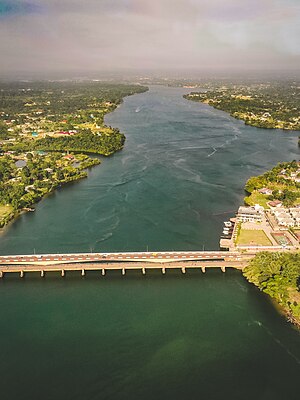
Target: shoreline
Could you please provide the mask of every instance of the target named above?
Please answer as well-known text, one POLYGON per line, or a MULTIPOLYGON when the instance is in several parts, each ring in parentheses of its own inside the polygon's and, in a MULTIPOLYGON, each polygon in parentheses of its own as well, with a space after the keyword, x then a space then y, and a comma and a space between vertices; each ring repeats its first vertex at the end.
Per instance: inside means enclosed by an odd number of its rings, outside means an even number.
MULTIPOLYGON (((58 189, 70 183, 78 181, 84 178, 88 178, 87 170, 97 165, 102 164, 98 157, 109 157, 117 152, 122 150, 125 144, 126 138, 124 134, 122 134, 124 138, 123 144, 117 148, 105 153, 101 153, 93 151, 85 150, 70 150, 72 154, 83 154, 89 157, 95 162, 81 170, 79 169, 81 175, 65 182, 59 182, 53 189, 46 193, 41 196, 37 201, 27 205, 27 208, 33 206, 34 206, 57 190, 58 189), (94 160, 99 160, 97 162, 94 160)), ((18 217, 27 212, 26 207, 21 209, 12 210, 8 220, 0 227, 0 235, 3 235, 6 229, 7 228, 18 219, 18 217)), ((107 109, 103 116, 103 127, 109 127, 105 122, 105 116, 113 112, 121 106, 124 102, 124 98, 134 95, 139 94, 139 92, 127 94, 119 99, 111 107, 107 109)), ((61 152, 63 150, 46 149, 42 150, 48 153, 61 152)), ((145 91, 149 91, 149 88, 145 86, 145 91)), ((39 151, 37 150, 28 150, 31 151, 39 151)))
POLYGON ((288 307, 281 304, 277 302, 277 300, 273 297, 266 293, 254 283, 248 280, 246 276, 243 273, 243 275, 247 282, 255 287, 266 296, 280 316, 284 318, 286 322, 287 322, 293 326, 296 330, 300 332, 300 319, 296 318, 288 308, 288 307))
MULTIPOLYGON (((249 126, 260 129, 264 129, 280 131, 289 132, 293 133, 296 132, 300 132, 300 129, 292 129, 284 127, 279 127, 274 123, 273 127, 268 124, 264 124, 259 122, 255 122, 255 121, 251 122, 251 118, 250 120, 234 115, 238 111, 234 111, 234 113, 226 111, 226 110, 220 107, 218 107, 213 104, 208 103, 206 100, 202 100, 189 98, 189 94, 183 96, 186 100, 195 102, 196 103, 201 103, 209 106, 216 110, 222 111, 231 117, 235 119, 244 123, 244 125, 249 126)), ((300 138, 299 140, 299 147, 300 145, 300 138)))
MULTIPOLYGON (((83 179, 85 179, 89 176, 85 175, 87 176, 82 176, 78 177, 75 179, 62 183, 58 185, 50 191, 41 197, 37 202, 33 203, 28 207, 16 210, 13 212, 11 217, 4 226, 0 227, 0 236, 5 233, 6 229, 10 227, 13 223, 17 221, 18 218, 27 213, 36 211, 35 206, 43 200, 50 196, 54 194, 56 190, 58 190, 63 187, 73 183, 75 183, 83 179), (33 207, 33 209, 30 209, 30 207, 33 207)), ((99 165, 101 164, 96 164, 94 165, 87 168, 89 169, 99 165)))
POLYGON ((300 332, 300 296, 297 283, 297 276, 299 280, 300 262, 300 251, 291 253, 274 252, 272 253, 262 252, 258 253, 255 257, 250 260, 242 272, 243 276, 249 284, 253 285, 269 299, 276 310, 287 322, 292 324, 300 332))

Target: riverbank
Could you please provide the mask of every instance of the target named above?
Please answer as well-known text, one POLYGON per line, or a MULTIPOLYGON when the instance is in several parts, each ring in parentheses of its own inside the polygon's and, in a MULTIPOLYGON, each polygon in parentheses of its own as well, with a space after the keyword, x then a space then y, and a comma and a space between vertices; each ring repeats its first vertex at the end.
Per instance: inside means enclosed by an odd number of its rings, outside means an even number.
MULTIPOLYGON (((30 176, 32 169, 26 166, 29 176, 25 177, 20 171, 11 171, 13 183, 5 182, 2 186, 1 198, 9 202, 8 197, 8 191, 12 191, 14 196, 8 204, 0 207, 0 229, 1 231, 10 224, 18 217, 25 213, 36 211, 32 207, 55 191, 57 188, 65 186, 71 183, 82 179, 88 177, 86 170, 101 163, 99 159, 93 159, 82 154, 78 154, 77 159, 71 155, 67 157, 73 157, 68 159, 67 164, 62 165, 61 163, 55 165, 51 164, 52 168, 46 168, 48 175, 51 169, 52 179, 41 176, 34 178, 34 183, 30 184, 30 176), (69 165, 73 163, 79 164, 75 167, 69 165)), ((31 164, 33 160, 37 162, 36 156, 29 153, 32 157, 29 166, 36 167, 37 163, 31 164)), ((40 155, 39 162, 46 162, 47 156, 46 154, 42 160, 40 155)))
POLYGON ((299 282, 298 282, 300 274, 300 253, 279 253, 261 252, 256 255, 249 263, 247 267, 243 270, 243 274, 248 281, 256 286, 262 291, 270 296, 277 303, 289 322, 300 328, 300 303, 299 282))
POLYGON ((247 125, 259 128, 272 129, 279 129, 289 131, 300 131, 299 104, 299 82, 288 81, 254 82, 249 82, 244 84, 229 82, 204 84, 202 92, 192 92, 184 96, 186 99, 207 104, 215 108, 226 112, 235 118, 243 121, 247 125))
POLYGON ((24 83, 16 82, 9 85, 4 84, 0 87, 4 105, 0 117, 1 128, 0 137, 0 227, 5 226, 19 215, 23 211, 35 204, 58 187, 77 180, 87 177, 86 169, 99 164, 100 159, 88 157, 87 154, 109 156, 122 149, 125 141, 125 136, 117 128, 113 128, 104 124, 104 116, 117 108, 126 96, 147 91, 147 87, 136 85, 118 85, 99 83, 63 83, 53 82, 49 83, 37 82, 24 83))

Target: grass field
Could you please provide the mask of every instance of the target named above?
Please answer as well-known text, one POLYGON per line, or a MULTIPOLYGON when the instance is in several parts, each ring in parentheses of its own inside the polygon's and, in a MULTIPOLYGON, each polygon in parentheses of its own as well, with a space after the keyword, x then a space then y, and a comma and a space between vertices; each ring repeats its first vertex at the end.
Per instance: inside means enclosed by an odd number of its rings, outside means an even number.
POLYGON ((253 191, 249 197, 245 197, 245 199, 244 200, 247 205, 253 206, 256 204, 258 204, 262 206, 266 209, 269 209, 269 207, 267 204, 268 200, 269 201, 266 196, 262 194, 257 191, 253 191))
POLYGON ((266 235, 263 230, 251 230, 241 229, 237 239, 237 245, 247 245, 268 246, 273 244, 271 242, 266 235))

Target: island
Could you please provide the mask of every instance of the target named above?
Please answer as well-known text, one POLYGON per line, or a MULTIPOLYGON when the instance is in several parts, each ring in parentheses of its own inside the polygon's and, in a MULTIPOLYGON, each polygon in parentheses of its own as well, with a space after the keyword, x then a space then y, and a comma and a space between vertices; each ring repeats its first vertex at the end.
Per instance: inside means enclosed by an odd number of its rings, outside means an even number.
POLYGON ((99 156, 108 156, 123 148, 125 137, 117 128, 113 128, 104 124, 104 116, 118 107, 125 96, 144 92, 149 89, 143 85, 113 84, 90 81, 68 81, 64 82, 12 82, 0 84, 0 228, 4 226, 22 211, 34 211, 32 205, 57 188, 67 183, 86 177, 88 168, 100 164, 99 156))
POLYGON ((260 128, 265 128, 289 130, 296 131, 300 130, 300 82, 289 80, 277 80, 279 81, 261 82, 254 82, 250 81, 245 83, 233 82, 219 82, 203 83, 201 91, 194 91, 184 96, 186 99, 207 104, 215 108, 226 112, 236 119, 243 120, 245 124, 260 128))

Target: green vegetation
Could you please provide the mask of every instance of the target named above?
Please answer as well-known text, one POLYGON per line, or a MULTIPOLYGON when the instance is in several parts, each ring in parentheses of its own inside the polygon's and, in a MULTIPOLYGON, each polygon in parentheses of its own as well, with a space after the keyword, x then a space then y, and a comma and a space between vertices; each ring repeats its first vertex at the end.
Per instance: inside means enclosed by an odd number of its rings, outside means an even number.
POLYGON ((44 138, 36 140, 27 140, 17 143, 9 143, 4 146, 3 147, 5 151, 12 151, 21 152, 33 150, 52 151, 66 151, 90 153, 98 154, 107 156, 112 154, 116 151, 122 149, 125 141, 125 136, 120 133, 118 129, 112 129, 112 134, 94 134, 90 131, 72 136, 60 137, 53 137, 47 136, 44 138))
POLYGON ((249 205, 258 204, 266 208, 267 206, 266 202, 277 200, 281 201, 285 207, 291 207, 299 203, 300 199, 300 163, 295 161, 290 162, 280 163, 277 166, 262 175, 250 178, 246 183, 245 190, 251 195, 245 198, 245 203, 249 205), (269 189, 272 194, 268 195, 261 194, 258 190, 269 189))
POLYGON ((250 196, 244 198, 244 203, 249 206, 253 206, 257 204, 261 205, 262 206, 266 209, 270 208, 269 207, 268 204, 267 204, 269 200, 268 196, 264 195, 260 193, 256 190, 254 190, 251 194, 250 196))
POLYGON ((21 152, 34 150, 57 151, 71 151, 93 153, 104 155, 109 155, 122 148, 126 137, 117 130, 104 125, 104 116, 115 109, 122 101, 125 96, 146 91, 148 88, 138 85, 107 84, 98 82, 40 82, 20 83, 0 84, 0 101, 1 105, 0 120, 0 138, 3 151, 12 151, 21 152))
POLYGON ((27 154, 17 158, 8 154, 0 158, 0 174, 1 178, 0 185, 0 227, 6 225, 20 210, 25 209, 40 200, 43 196, 52 191, 59 186, 78 179, 88 176, 84 169, 100 163, 99 159, 94 159, 90 158, 85 155, 79 155, 75 157, 71 155, 64 155, 60 153, 53 153, 42 155, 35 153, 27 153, 27 154), (17 167, 17 161, 22 161, 25 165, 17 167))
POLYGON ((284 309, 288 316, 289 320, 299 325, 300 325, 300 295, 299 291, 300 277, 300 253, 271 253, 263 252, 256 255, 254 259, 251 260, 248 266, 244 269, 243 273, 249 282, 253 283, 261 290, 269 295, 279 303, 284 309))
POLYGON ((14 210, 12 206, 8 205, 0 205, 0 227, 5 225, 6 224, 13 218, 14 214, 14 210))
POLYGON ((237 245, 260 246, 271 246, 272 244, 268 238, 263 230, 254 230, 240 229, 240 230, 237 237, 236 243, 237 245))
POLYGON ((121 149, 125 141, 125 136, 117 129, 104 125, 104 116, 115 109, 122 101, 123 97, 148 90, 145 86, 133 85, 117 85, 93 82, 18 82, 16 83, 0 83, 0 101, 1 105, 0 116, 0 227, 4 226, 23 209, 27 209, 57 187, 67 183, 87 176, 85 169, 100 163, 99 159, 87 157, 86 153, 97 154, 108 156, 121 149))
POLYGON ((184 97, 189 100, 202 102, 229 113, 233 117, 243 120, 246 124, 261 128, 271 128, 289 130, 300 130, 299 103, 300 105, 300 85, 298 82, 282 81, 263 83, 250 83, 245 84, 229 83, 205 85, 208 89, 203 92, 192 92, 184 97))

